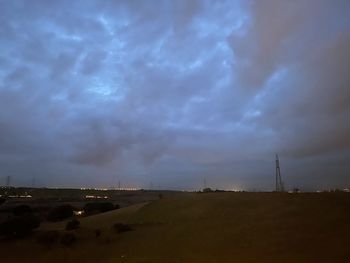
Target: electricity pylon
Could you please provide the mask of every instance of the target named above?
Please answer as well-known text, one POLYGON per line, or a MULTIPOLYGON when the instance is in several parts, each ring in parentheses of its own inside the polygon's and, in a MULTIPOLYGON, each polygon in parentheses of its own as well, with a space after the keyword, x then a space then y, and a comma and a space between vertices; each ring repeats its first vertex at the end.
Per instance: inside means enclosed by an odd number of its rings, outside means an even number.
POLYGON ((284 192, 284 188, 283 183, 281 177, 280 167, 278 154, 276 154, 276 187, 275 191, 278 192, 284 192))

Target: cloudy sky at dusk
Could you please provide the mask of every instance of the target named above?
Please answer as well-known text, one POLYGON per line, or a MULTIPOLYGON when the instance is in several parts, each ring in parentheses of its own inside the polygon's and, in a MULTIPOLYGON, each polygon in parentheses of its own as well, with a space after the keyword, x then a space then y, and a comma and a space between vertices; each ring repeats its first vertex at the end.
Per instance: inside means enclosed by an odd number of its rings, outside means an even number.
POLYGON ((9 174, 15 185, 30 185, 34 177, 38 186, 110 187, 116 185, 119 179, 123 185, 148 188, 152 181, 153 187, 191 189, 201 188, 205 177, 209 187, 230 189, 274 189, 274 153, 280 154, 282 176, 287 187, 318 188, 350 186, 350 0, 306 0, 284 1, 275 0, 237 1, 147 1, 84 0, 80 1, 34 1, 0 0, 0 177, 2 185, 9 174))

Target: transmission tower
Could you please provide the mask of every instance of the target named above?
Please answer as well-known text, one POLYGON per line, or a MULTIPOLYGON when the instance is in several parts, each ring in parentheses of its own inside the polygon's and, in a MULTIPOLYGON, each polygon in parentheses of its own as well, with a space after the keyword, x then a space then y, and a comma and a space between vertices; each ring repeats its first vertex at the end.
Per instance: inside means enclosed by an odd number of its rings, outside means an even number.
POLYGON ((277 153, 276 156, 276 187, 275 191, 278 192, 283 192, 284 190, 283 182, 282 182, 280 169, 279 158, 277 153))

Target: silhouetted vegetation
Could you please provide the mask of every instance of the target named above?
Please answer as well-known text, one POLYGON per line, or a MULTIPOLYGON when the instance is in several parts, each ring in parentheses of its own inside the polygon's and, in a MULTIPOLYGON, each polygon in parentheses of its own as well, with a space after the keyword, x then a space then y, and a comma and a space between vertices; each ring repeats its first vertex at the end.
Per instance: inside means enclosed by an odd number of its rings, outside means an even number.
POLYGON ((6 199, 2 197, 0 197, 0 205, 1 205, 6 202, 6 199))
POLYGON ((53 222, 62 220, 73 216, 73 207, 70 205, 62 205, 54 208, 48 213, 47 220, 49 221, 53 221, 53 222))
POLYGON ((51 246, 58 242, 60 235, 58 231, 44 231, 37 234, 36 238, 38 242, 39 243, 46 246, 51 246))
POLYGON ((100 229, 95 229, 94 233, 96 238, 100 237, 102 232, 101 231, 100 229))
POLYGON ((124 233, 122 232, 132 231, 132 227, 131 229, 130 225, 121 223, 117 223, 113 225, 113 229, 118 233, 124 233))
POLYGON ((62 244, 66 246, 70 246, 77 241, 77 238, 75 234, 73 233, 67 233, 63 235, 60 241, 61 243, 62 244))
POLYGON ((88 203, 85 205, 83 209, 86 214, 91 214, 95 213, 111 211, 111 210, 118 209, 119 207, 119 205, 114 206, 113 203, 109 202, 91 202, 93 203, 88 203))
POLYGON ((293 190, 293 193, 300 193, 300 189, 298 188, 293 188, 292 192, 293 190))
POLYGON ((2 223, 0 225, 0 236, 4 236, 11 237, 11 236, 16 237, 24 236, 32 232, 32 231, 40 226, 40 219, 36 216, 29 214, 26 215, 13 217, 9 218, 2 223))
POLYGON ((226 192, 225 190, 217 189, 215 189, 215 190, 209 187, 202 189, 202 191, 197 192, 200 193, 219 193, 226 192))
POLYGON ((32 210, 30 206, 26 205, 19 205, 15 207, 14 207, 12 211, 12 213, 16 216, 21 216, 23 215, 32 213, 32 210))
POLYGON ((74 218, 74 219, 71 220, 67 222, 65 229, 67 230, 71 230, 78 229, 80 225, 80 224, 79 220, 78 220, 74 218))

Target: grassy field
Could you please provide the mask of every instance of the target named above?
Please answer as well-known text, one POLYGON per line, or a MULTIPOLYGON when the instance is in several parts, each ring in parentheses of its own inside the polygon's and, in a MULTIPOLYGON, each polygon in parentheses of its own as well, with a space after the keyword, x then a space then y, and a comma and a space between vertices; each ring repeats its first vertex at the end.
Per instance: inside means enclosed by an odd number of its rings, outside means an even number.
MULTIPOLYGON (((81 219, 81 228, 75 232, 79 240, 71 248, 56 244, 50 248, 44 247, 36 242, 34 237, 8 242, 0 243, 1 262, 160 262, 350 262, 350 194, 342 193, 299 194, 257 193, 223 193, 189 194, 185 193, 180 195, 165 195, 163 199, 81 219), (118 222, 131 224, 133 231, 116 234, 112 231, 111 226, 118 222), (93 231, 98 228, 102 230, 102 235, 96 239, 93 231)), ((64 222, 50 226, 63 232, 64 222)))

